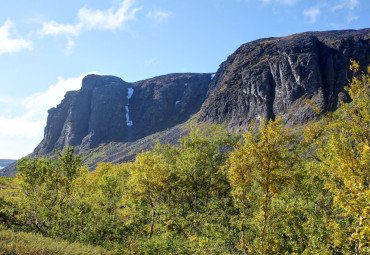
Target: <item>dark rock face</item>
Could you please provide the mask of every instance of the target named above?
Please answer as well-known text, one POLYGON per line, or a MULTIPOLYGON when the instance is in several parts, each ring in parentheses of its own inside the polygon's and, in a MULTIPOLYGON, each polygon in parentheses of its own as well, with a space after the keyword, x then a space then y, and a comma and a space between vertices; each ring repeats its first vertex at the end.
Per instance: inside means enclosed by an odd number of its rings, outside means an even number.
POLYGON ((291 125, 304 123, 316 116, 312 109, 306 104, 306 100, 311 99, 323 112, 335 110, 340 100, 346 100, 346 93, 344 88, 348 83, 348 68, 351 59, 357 60, 364 66, 369 65, 370 47, 370 29, 363 30, 353 31, 313 32, 294 35, 288 37, 263 39, 249 43, 243 45, 222 64, 215 78, 211 83, 207 98, 201 110, 199 120, 204 121, 208 120, 220 123, 226 121, 228 129, 236 131, 245 130, 252 119, 258 121, 264 118, 274 118, 280 116, 287 123, 291 125))
POLYGON ((68 92, 65 96, 64 100, 55 108, 50 109, 47 122, 44 133, 44 138, 41 143, 37 146, 34 152, 35 155, 44 155, 53 154, 56 149, 62 149, 68 146, 95 146, 106 141, 118 141, 124 138, 126 132, 125 117, 125 108, 123 107, 127 102, 126 94, 128 84, 123 81, 119 78, 111 76, 88 75, 83 80, 81 90, 68 92))
POLYGON ((130 117, 134 124, 132 127, 132 139, 135 140, 158 131, 164 130, 177 124, 188 120, 191 115, 198 112, 205 98, 211 78, 211 74, 172 74, 134 83, 134 92, 130 101, 130 117))
POLYGON ((62 150, 68 146, 75 146, 79 151, 97 147, 100 143, 119 142, 130 142, 151 134, 171 127, 187 120, 193 114, 199 111, 207 93, 211 74, 171 74, 133 83, 128 83, 117 77, 111 76, 88 75, 83 79, 81 90, 68 92, 62 102, 55 108, 50 109, 43 139, 34 151, 33 156, 51 155, 57 150, 62 150))

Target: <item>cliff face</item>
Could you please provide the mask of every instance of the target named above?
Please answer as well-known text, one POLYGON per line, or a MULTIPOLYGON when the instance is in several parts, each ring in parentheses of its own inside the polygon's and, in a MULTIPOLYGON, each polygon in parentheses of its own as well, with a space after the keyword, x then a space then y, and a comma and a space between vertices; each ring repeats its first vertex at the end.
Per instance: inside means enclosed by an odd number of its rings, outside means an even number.
POLYGON ((127 103, 127 90, 128 84, 123 81, 119 78, 111 76, 106 76, 88 75, 83 80, 81 90, 68 92, 62 102, 55 108, 49 109, 47 123, 44 133, 44 138, 34 151, 35 155, 46 155, 53 152, 57 149, 62 149, 68 146, 95 146, 106 140, 116 140, 123 139, 126 133, 125 116, 125 111, 124 107, 127 103))
POLYGON ((68 92, 62 102, 55 108, 50 109, 44 134, 44 138, 34 151, 33 155, 38 156, 53 154, 57 149, 61 150, 68 146, 75 146, 79 150, 94 148, 103 143, 116 142, 131 142, 150 134, 166 129, 185 121, 193 114, 199 111, 207 93, 211 74, 171 74, 133 83, 128 83, 117 77, 111 76, 88 75, 83 79, 81 90, 68 92))
POLYGON ((191 115, 198 112, 205 98, 211 78, 211 74, 170 74, 134 83, 134 92, 130 101, 130 118, 133 122, 132 131, 132 135, 129 137, 131 141, 138 139, 158 131, 164 130, 189 119, 191 115))
MULTIPOLYGON (((133 83, 128 83, 117 77, 109 76, 87 75, 83 80, 81 90, 68 92, 63 100, 56 108, 50 109, 43 139, 31 156, 51 156, 56 149, 63 149, 68 146, 74 146, 84 157, 89 166, 94 167, 98 161, 120 162, 134 157, 136 153, 152 144, 154 139, 159 139, 163 142, 176 140, 186 128, 179 124, 188 121, 196 113, 193 119, 202 122, 225 122, 229 131, 241 131, 247 129, 252 119, 272 118, 281 117, 289 125, 303 124, 317 116, 306 102, 308 98, 324 112, 335 110, 341 100, 349 100, 344 88, 348 84, 350 59, 355 59, 364 67, 370 64, 370 29, 304 33, 280 38, 267 38, 244 44, 222 64, 216 74, 171 74, 133 83), (115 143, 107 148, 102 144, 115 143)), ((8 173, 6 168, 0 171, 0 176, 8 173)))
POLYGON ((334 110, 340 101, 347 98, 344 88, 348 83, 348 68, 350 64, 350 59, 355 59, 365 66, 369 64, 370 48, 369 42, 370 36, 370 29, 354 31, 313 32, 294 35, 288 37, 263 39, 249 43, 243 45, 223 63, 220 66, 215 78, 211 83, 207 98, 201 110, 199 121, 209 121, 221 123, 226 121, 228 129, 235 131, 246 130, 252 118, 258 121, 264 118, 274 118, 280 116, 287 123, 291 125, 304 123, 316 116, 313 110, 306 104, 306 100, 310 99, 324 112, 334 110))

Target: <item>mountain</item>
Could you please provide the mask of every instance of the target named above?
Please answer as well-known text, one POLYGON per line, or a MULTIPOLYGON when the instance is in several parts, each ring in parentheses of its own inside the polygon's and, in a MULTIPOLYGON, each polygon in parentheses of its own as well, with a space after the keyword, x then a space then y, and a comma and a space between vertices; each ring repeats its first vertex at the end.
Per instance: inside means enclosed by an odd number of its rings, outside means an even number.
POLYGON ((0 170, 15 162, 17 160, 5 159, 0 159, 0 170))
POLYGON ((352 30, 343 31, 313 32, 292 35, 287 37, 262 39, 243 45, 224 62, 220 66, 215 78, 211 83, 207 98, 201 110, 199 121, 226 122, 228 130, 239 131, 245 130, 252 119, 273 118, 279 116, 287 123, 292 125, 305 123, 316 116, 311 107, 306 104, 306 100, 310 99, 323 113, 335 110, 341 100, 348 100, 347 94, 344 88, 348 83, 350 59, 354 59, 360 62, 361 66, 367 66, 370 61, 370 28, 356 31, 352 30))
POLYGON ((15 168, 16 164, 16 160, 8 159, 0 159, 0 176, 7 176, 14 175, 16 172, 15 168))
POLYGON ((50 109, 43 139, 30 156, 51 156, 56 149, 62 149, 68 146, 75 146, 78 152, 83 156, 85 164, 93 168, 101 161, 115 163, 133 159, 137 152, 150 148, 156 139, 175 143, 179 137, 189 131, 189 124, 192 120, 202 126, 208 123, 225 123, 228 130, 234 132, 245 131, 252 119, 273 118, 280 117, 289 125, 300 125, 318 117, 306 102, 309 98, 323 113, 337 109, 340 100, 348 101, 348 95, 344 89, 350 78, 349 66, 351 58, 359 61, 361 66, 367 66, 370 62, 370 29, 352 30, 302 33, 285 37, 260 39, 241 46, 221 64, 216 74, 169 74, 138 82, 128 83, 117 77, 111 76, 88 75, 83 80, 81 90, 68 92, 62 102, 55 108, 50 109))
POLYGON ((94 148, 103 143, 116 142, 132 142, 156 132, 164 130, 188 120, 191 115, 198 112, 205 98, 211 78, 211 74, 171 74, 133 83, 128 83, 117 77, 110 76, 88 75, 82 80, 82 88, 78 91, 68 92, 62 102, 55 108, 50 109, 44 134, 44 138, 34 151, 33 156, 40 156, 54 154, 55 150, 60 150, 68 146, 75 146, 79 151, 94 148))

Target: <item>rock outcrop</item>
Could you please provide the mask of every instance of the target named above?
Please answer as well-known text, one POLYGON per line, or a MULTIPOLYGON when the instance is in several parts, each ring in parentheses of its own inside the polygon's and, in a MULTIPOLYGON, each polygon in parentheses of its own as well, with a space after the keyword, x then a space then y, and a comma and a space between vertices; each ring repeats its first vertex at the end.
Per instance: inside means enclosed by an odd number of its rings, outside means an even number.
POLYGON ((258 121, 264 118, 274 118, 279 116, 287 123, 292 125, 305 123, 316 116, 311 107, 306 104, 306 100, 309 99, 324 112, 335 110, 341 100, 348 100, 344 87, 348 84, 350 59, 354 59, 360 62, 363 67, 370 63, 370 29, 356 31, 352 30, 344 31, 316 32, 303 33, 281 38, 267 38, 244 44, 221 65, 214 79, 211 83, 207 98, 201 110, 199 121, 226 122, 229 130, 236 131, 245 130, 252 119, 258 121))
POLYGON ((95 146, 108 140, 117 141, 124 139, 127 129, 125 121, 125 109, 124 107, 127 103, 127 88, 129 85, 117 77, 109 76, 88 75, 83 80, 81 90, 68 92, 62 102, 55 108, 48 110, 48 117, 43 140, 35 149, 34 154, 38 156, 54 153, 56 149, 62 149, 68 146, 95 146))
POLYGON ((128 83, 117 77, 111 76, 89 75, 82 80, 82 88, 78 91, 68 92, 62 102, 55 108, 50 109, 44 134, 44 138, 34 151, 33 156, 53 155, 56 150, 61 150, 69 146, 75 146, 78 151, 94 148, 103 143, 116 142, 131 142, 148 135, 161 131, 188 120, 191 115, 198 112, 205 98, 211 78, 211 74, 171 74, 133 83, 128 83))

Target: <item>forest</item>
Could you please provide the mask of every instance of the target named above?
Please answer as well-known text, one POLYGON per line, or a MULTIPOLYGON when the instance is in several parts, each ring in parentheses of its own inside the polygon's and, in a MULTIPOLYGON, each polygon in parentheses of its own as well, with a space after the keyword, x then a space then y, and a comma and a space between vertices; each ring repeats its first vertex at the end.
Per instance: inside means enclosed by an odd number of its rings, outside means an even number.
MULTIPOLYGON (((212 126, 209 132, 204 132, 194 127, 189 135, 180 139, 177 145, 162 144, 158 142, 151 150, 138 154, 135 161, 120 164, 100 163, 92 173, 82 165, 80 157, 75 155, 73 146, 62 152, 57 151, 54 158, 22 158, 17 165, 18 174, 14 177, 0 179, 0 252, 7 254, 347 254, 370 254, 370 228, 369 224, 370 208, 370 66, 362 72, 358 63, 353 61, 351 67, 353 77, 346 89, 351 99, 349 103, 342 103, 335 112, 326 114, 318 121, 313 121, 302 127, 289 127, 280 119, 252 123, 248 132, 241 134, 230 134, 221 127, 212 126)), ((313 102, 308 103, 320 114, 313 102)))

